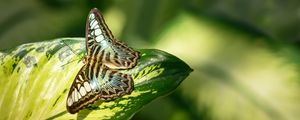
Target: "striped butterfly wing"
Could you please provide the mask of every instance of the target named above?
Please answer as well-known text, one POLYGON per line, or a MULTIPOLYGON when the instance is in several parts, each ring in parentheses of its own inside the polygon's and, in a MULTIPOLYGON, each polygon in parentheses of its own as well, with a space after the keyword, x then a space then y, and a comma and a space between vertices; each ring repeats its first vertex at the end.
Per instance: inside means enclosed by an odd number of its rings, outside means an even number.
POLYGON ((126 94, 130 94, 133 89, 133 81, 131 76, 127 74, 121 73, 115 70, 112 70, 107 67, 101 63, 99 64, 95 62, 89 62, 81 68, 81 69, 75 78, 70 89, 67 99, 67 111, 72 114, 76 113, 77 112, 87 106, 91 104, 100 99, 105 101, 110 100, 116 99, 116 98, 126 94))
POLYGON ((107 26, 101 13, 95 8, 90 11, 87 21, 86 28, 86 41, 87 55, 91 57, 97 58, 107 66, 112 69, 126 69, 134 67, 137 63, 137 59, 139 58, 139 52, 135 51, 134 50, 123 43, 115 39, 111 32, 107 26))

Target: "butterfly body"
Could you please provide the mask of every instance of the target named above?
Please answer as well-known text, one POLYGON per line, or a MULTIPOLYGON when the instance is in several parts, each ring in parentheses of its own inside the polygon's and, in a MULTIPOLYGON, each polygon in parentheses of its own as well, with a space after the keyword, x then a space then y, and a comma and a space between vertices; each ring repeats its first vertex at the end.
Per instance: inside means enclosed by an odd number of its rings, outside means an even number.
POLYGON ((100 13, 97 9, 92 9, 88 17, 86 27, 86 49, 87 53, 83 60, 84 66, 80 70, 76 76, 73 82, 68 95, 67 102, 67 111, 73 114, 100 99, 104 101, 113 100, 117 98, 126 94, 130 94, 133 89, 133 82, 132 78, 130 74, 123 73, 118 70, 123 69, 130 69, 136 65, 139 57, 139 53, 128 47, 123 43, 115 39, 105 23, 104 19, 100 13))

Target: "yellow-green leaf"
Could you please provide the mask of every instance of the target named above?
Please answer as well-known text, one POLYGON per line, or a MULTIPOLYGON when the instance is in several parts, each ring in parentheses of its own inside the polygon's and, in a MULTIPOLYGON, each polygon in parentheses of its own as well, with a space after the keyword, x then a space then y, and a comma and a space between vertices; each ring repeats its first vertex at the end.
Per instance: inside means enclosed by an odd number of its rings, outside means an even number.
POLYGON ((173 91, 189 74, 192 70, 188 65, 176 57, 160 50, 150 49, 140 49, 141 55, 137 66, 132 69, 121 71, 130 73, 134 79, 134 90, 130 95, 126 95, 113 101, 108 102, 98 101, 94 104, 74 115, 66 112, 66 96, 76 74, 83 65, 81 59, 85 52, 85 42, 83 38, 63 38, 44 42, 24 44, 12 50, 4 52, 0 52, 0 76, 0 112, 1 114, 0 119, 74 119, 78 118, 83 119, 128 119, 134 115, 142 107, 156 98, 167 94, 173 91))

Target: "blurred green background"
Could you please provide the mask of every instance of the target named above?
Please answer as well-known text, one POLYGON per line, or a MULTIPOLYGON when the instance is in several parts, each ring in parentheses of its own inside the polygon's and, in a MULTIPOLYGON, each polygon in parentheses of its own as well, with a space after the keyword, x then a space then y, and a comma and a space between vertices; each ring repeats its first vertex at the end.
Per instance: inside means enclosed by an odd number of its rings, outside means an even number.
POLYGON ((189 64, 195 70, 172 94, 158 99, 147 105, 132 118, 136 120, 202 120, 295 120, 300 118, 300 49, 300 1, 294 0, 205 0, 99 0, 0 0, 0 50, 9 49, 24 43, 41 41, 64 37, 84 37, 86 17, 90 9, 96 7, 102 11, 108 25, 116 37, 135 48, 157 48, 172 53, 189 64))

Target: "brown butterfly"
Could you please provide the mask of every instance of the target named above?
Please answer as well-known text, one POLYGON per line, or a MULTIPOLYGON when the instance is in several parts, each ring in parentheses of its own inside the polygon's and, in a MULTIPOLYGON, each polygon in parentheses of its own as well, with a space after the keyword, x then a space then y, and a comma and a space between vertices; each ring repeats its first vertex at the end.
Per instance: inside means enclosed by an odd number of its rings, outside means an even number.
POLYGON ((126 94, 130 94, 134 87, 132 78, 130 74, 121 73, 117 70, 122 69, 128 69, 132 68, 136 65, 139 58, 139 52, 135 51, 127 46, 123 43, 115 39, 105 22, 103 17, 99 11, 95 8, 90 11, 87 19, 86 26, 86 49, 87 53, 83 60, 84 66, 80 70, 74 80, 70 89, 67 99, 66 103, 67 111, 73 114, 100 99, 105 101, 109 100, 113 100, 117 98, 126 94))

